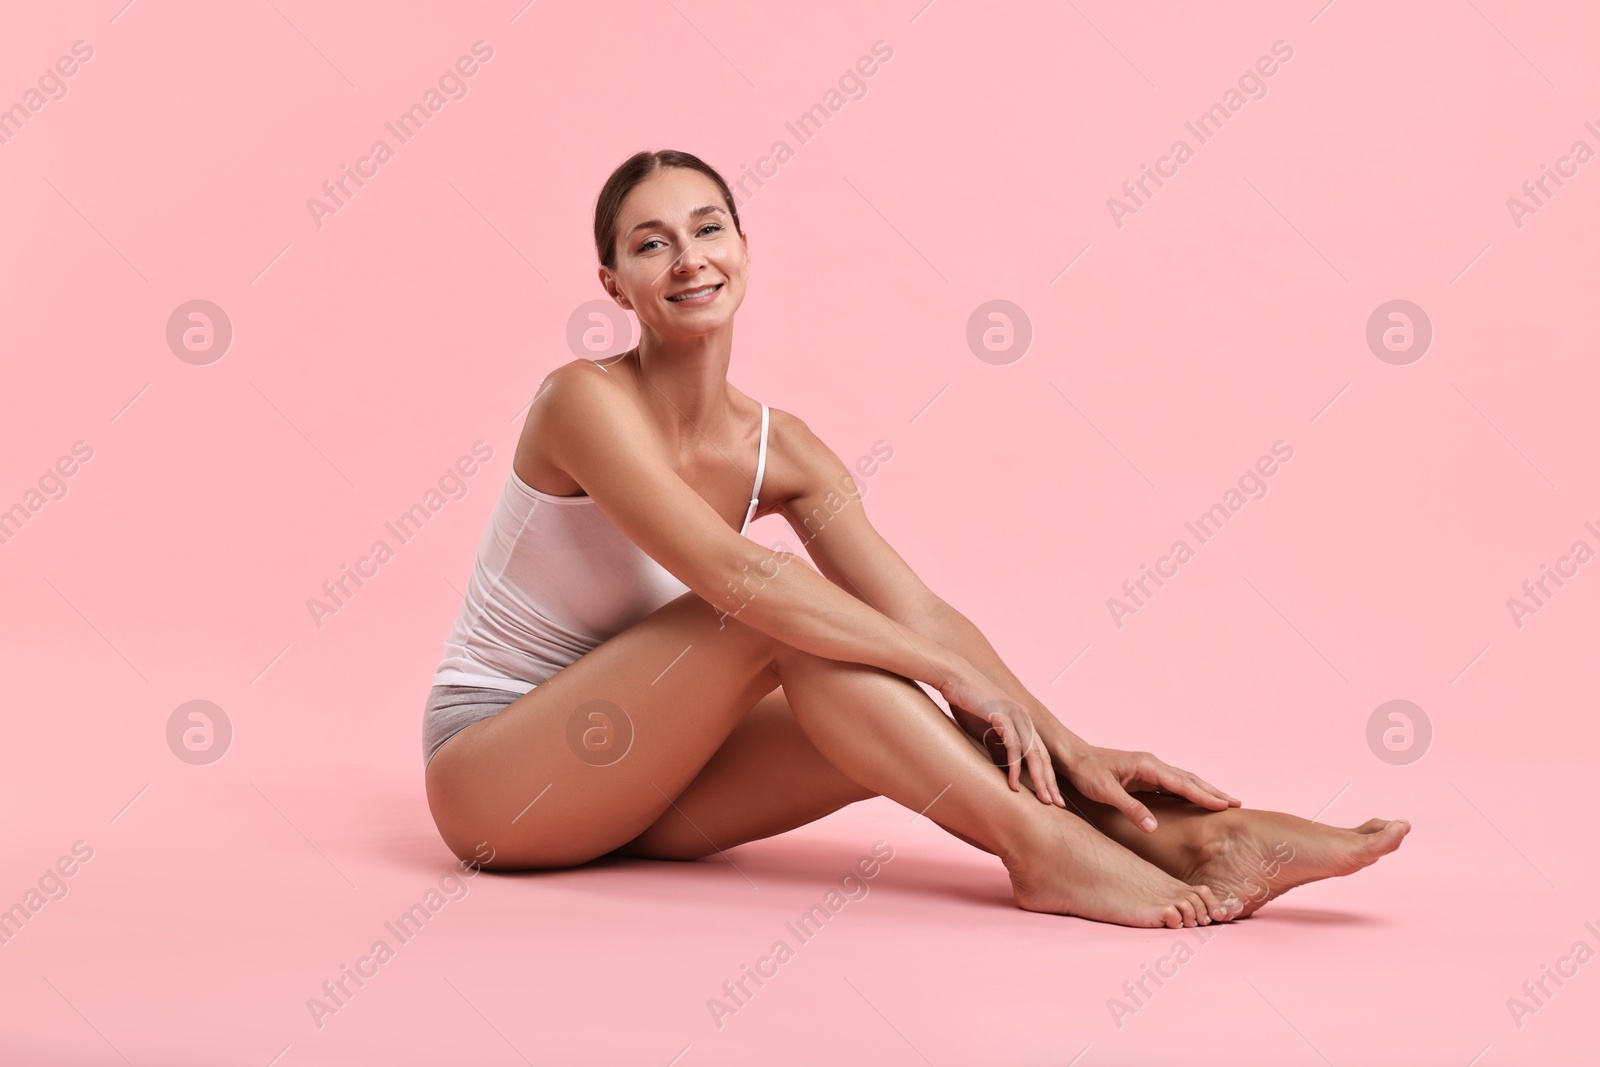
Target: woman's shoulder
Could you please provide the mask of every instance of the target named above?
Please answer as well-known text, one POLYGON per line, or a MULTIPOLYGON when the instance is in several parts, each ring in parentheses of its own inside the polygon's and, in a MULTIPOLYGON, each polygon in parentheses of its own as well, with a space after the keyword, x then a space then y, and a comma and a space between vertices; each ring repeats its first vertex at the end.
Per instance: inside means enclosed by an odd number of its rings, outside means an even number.
POLYGON ((819 448, 827 448, 801 417, 791 412, 769 404, 769 449, 783 448, 787 454, 798 458, 815 452, 819 448))
POLYGON ((780 504, 828 491, 848 483, 848 470, 833 449, 812 430, 801 416, 769 404, 768 450, 765 487, 762 495, 780 504))
POLYGON ((540 393, 552 386, 575 381, 590 382, 600 385, 608 383, 615 384, 617 376, 608 369, 608 364, 613 363, 615 359, 595 360, 583 357, 578 357, 558 366, 546 374, 539 387, 540 393))
POLYGON ((578 425, 597 422, 615 424, 620 411, 616 406, 622 398, 617 383, 609 379, 602 362, 578 357, 546 373, 529 405, 514 455, 513 468, 525 484, 559 496, 571 496, 583 493, 582 486, 553 460, 560 439, 578 425))
POLYGON ((620 376, 607 370, 604 361, 579 357, 560 365, 548 372, 541 381, 529 406, 524 426, 525 435, 540 421, 538 417, 550 408, 561 407, 568 413, 592 414, 597 406, 604 408, 618 403, 625 396, 620 376))

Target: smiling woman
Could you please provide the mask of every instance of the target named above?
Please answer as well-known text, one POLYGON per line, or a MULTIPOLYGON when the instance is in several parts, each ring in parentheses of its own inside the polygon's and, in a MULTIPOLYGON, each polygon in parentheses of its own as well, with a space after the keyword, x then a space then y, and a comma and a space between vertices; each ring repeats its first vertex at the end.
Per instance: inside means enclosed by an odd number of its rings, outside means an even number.
POLYGON ((610 855, 690 860, 802 826, 857 800, 884 795, 1002 861, 1019 907, 1134 926, 1194 927, 1238 917, 1298 883, 1353 871, 1398 846, 1408 824, 1376 820, 1348 831, 1239 807, 1239 800, 1148 753, 1099 748, 1080 739, 1025 688, 972 623, 930 590, 870 522, 844 462, 796 416, 751 398, 728 383, 736 314, 750 280, 750 247, 728 187, 714 169, 686 152, 634 154, 609 177, 597 198, 594 227, 599 281, 613 301, 638 316, 639 345, 604 364, 578 359, 552 370, 531 406, 423 713, 423 752, 428 803, 443 840, 461 859, 487 845, 491 871, 569 867, 610 855), (1307 858, 1247 899, 1248 860, 1270 833, 1307 858), (815 566, 784 566, 799 558, 743 536, 751 520, 779 513, 803 540, 815 566), (948 714, 919 683, 943 696, 948 714))

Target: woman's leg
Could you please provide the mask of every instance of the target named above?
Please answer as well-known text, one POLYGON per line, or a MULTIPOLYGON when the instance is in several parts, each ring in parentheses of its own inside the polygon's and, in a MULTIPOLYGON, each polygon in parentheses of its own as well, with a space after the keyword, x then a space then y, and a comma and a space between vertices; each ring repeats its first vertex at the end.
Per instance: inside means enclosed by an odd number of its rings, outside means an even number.
MULTIPOLYGON (((1141 800, 1158 815, 1159 829, 1151 834, 1138 829, 1118 809, 1086 799, 1062 776, 1059 783, 1071 806, 1092 826, 1164 872, 1189 884, 1207 884, 1235 917, 1244 917, 1290 888, 1313 880, 1352 873, 1397 848, 1410 825, 1375 819, 1357 828, 1336 828, 1278 812, 1240 808, 1217 812, 1168 795, 1141 794, 1141 800)), ((618 854, 669 860, 698 859, 745 843, 778 835, 877 794, 852 780, 824 757, 798 723, 781 686, 758 701, 693 780, 643 833, 617 850, 618 854), (739 804, 728 804, 730 795, 743 798, 739 804)))
MULTIPOLYGON (((1375 820, 1347 830, 1276 812, 1239 808, 1216 812, 1168 795, 1141 794, 1140 799, 1159 816, 1157 832, 1142 832, 1115 808, 1086 799, 1062 776, 1058 781, 1072 808, 1097 829, 1153 865, 1188 884, 1208 884, 1234 918, 1248 916, 1268 900, 1309 881, 1352 873, 1397 847, 1410 826, 1402 821, 1375 820)), ((799 726, 781 687, 761 699, 671 807, 640 836, 618 850, 621 854, 660 859, 697 859, 747 842, 780 834, 875 794, 854 782, 825 758, 799 726), (746 799, 732 806, 724 799, 733 794, 746 799)))
POLYGON ((751 841, 767 838, 815 821, 847 805, 878 795, 852 780, 821 755, 796 721, 781 685, 755 705, 671 806, 643 832, 617 851, 624 855, 667 860, 688 860, 701 858, 751 841), (744 800, 730 805, 726 798, 737 795, 744 800))
POLYGON ((481 866, 491 870, 571 866, 605 854, 641 833, 689 783, 752 706, 779 683, 770 669, 775 640, 735 621, 719 627, 718 613, 698 596, 687 592, 590 651, 494 715, 454 735, 428 763, 425 779, 429 804, 444 841, 463 861, 492 854, 481 866))
MULTIPOLYGON (((633 840, 655 823, 700 772, 755 703, 781 683, 801 729, 829 762, 865 789, 884 795, 1002 858, 1008 869, 1019 906, 1139 926, 1194 925, 1224 914, 1205 886, 1191 886, 1160 871, 1063 810, 1043 804, 1026 791, 1015 792, 915 683, 874 667, 811 656, 719 614, 694 594, 685 594, 598 647, 499 713, 465 730, 440 750, 427 769, 429 804, 446 843, 463 859, 491 848, 486 870, 570 866, 606 854, 633 840), (576 741, 597 710, 632 730, 624 755, 608 763, 585 757, 576 741)), ((729 806, 747 803, 741 791, 711 798, 729 806)))

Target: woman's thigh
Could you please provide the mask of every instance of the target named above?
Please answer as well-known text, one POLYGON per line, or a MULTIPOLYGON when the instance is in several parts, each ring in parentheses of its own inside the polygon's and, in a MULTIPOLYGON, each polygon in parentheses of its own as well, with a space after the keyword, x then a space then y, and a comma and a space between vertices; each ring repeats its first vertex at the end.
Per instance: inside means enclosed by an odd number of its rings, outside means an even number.
POLYGON ((619 849, 620 854, 661 859, 695 859, 754 840, 773 836, 814 821, 846 805, 877 795, 846 776, 818 750, 799 726, 781 686, 757 701, 695 778, 642 834, 619 849))
POLYGON ((430 808, 444 841, 457 856, 491 870, 570 866, 611 852, 648 829, 697 775, 755 703, 779 685, 774 662, 779 641, 720 613, 692 592, 685 593, 606 641, 497 713, 461 731, 442 747, 426 767, 426 788, 430 808))

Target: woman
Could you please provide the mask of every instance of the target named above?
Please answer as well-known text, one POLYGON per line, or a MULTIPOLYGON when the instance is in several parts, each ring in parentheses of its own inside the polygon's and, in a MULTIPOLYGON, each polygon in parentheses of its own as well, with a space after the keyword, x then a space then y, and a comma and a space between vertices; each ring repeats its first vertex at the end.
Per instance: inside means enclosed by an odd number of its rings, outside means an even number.
POLYGON ((1380 819, 1346 830, 1279 813, 1247 810, 1222 790, 1147 753, 1097 748, 1075 735, 1023 687, 972 623, 928 589, 868 521, 845 465, 799 418, 751 399, 727 383, 736 313, 746 292, 750 255, 729 188, 713 169, 686 152, 636 153, 614 172, 598 197, 594 226, 601 285, 640 322, 639 346, 609 361, 574 360, 549 374, 530 408, 506 486, 481 541, 468 595, 448 639, 424 717, 427 801, 444 841, 458 857, 494 871, 566 867, 611 854, 686 860, 793 829, 864 798, 883 794, 1003 861, 1020 907, 1134 926, 1187 927, 1242 917, 1291 886, 1360 869, 1398 846, 1410 825, 1380 819), (784 515, 821 571, 741 536, 756 514, 784 515), (953 722, 916 682, 935 688, 950 705, 953 722))

